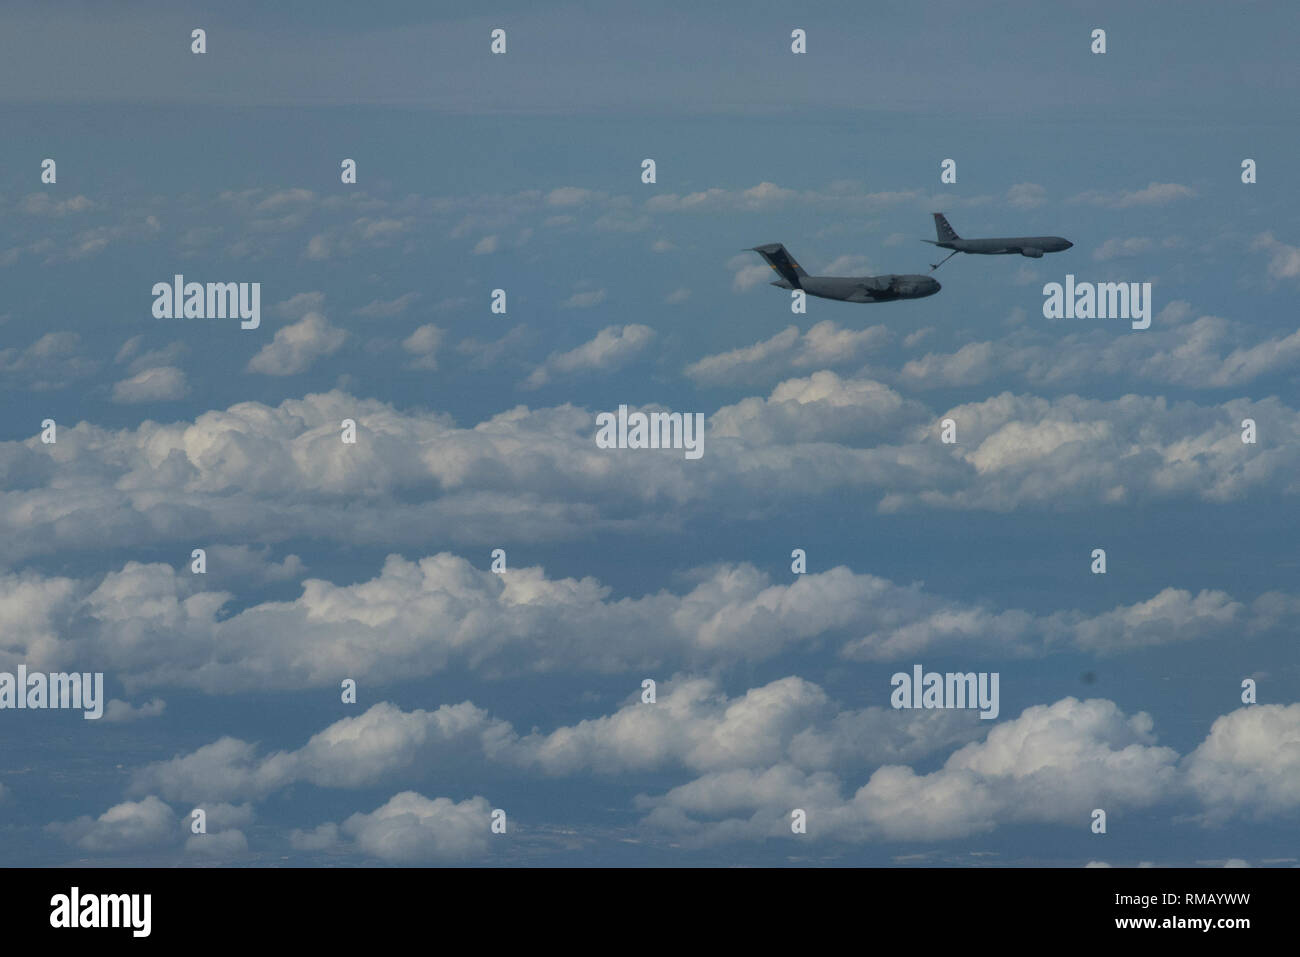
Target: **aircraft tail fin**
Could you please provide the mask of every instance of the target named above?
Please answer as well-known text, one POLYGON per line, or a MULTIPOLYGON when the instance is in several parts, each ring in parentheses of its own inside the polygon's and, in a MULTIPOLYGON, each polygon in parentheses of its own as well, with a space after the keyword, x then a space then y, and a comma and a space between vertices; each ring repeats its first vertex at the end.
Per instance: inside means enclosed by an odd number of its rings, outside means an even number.
POLYGON ((801 279, 808 277, 806 273, 791 256, 781 243, 772 243, 751 248, 761 255, 771 268, 795 289, 802 288, 801 279))
POLYGON ((934 217, 938 242, 948 242, 961 239, 952 228, 943 213, 933 213, 934 217))

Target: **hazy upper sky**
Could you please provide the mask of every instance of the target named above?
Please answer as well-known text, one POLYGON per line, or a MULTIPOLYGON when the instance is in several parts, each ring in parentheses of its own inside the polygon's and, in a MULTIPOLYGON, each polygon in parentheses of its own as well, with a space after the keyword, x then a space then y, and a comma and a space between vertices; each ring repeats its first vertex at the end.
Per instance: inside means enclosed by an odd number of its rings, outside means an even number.
POLYGON ((0 672, 103 671, 108 713, 0 710, 0 821, 5 863, 472 864, 1291 864, 1300 798, 1297 537, 1300 236, 1296 229, 1296 8, 1289 4, 822 4, 811 15, 784 4, 507 4, 487 11, 441 4, 16 4, 0 17, 0 672), (1040 258, 956 256, 936 273, 944 289, 925 300, 866 305, 814 300, 798 315, 750 246, 783 241, 811 274, 926 273, 939 209, 963 236, 1065 235, 1074 249, 1040 258), (704 415, 704 455, 596 447, 596 415, 626 405, 704 415), (891 674, 924 670, 998 673, 1000 714, 891 708, 891 674), (155 282, 260 282, 261 322, 154 318, 155 282), (1153 321, 1043 318, 1043 286, 1076 281, 1150 283, 1153 321), (492 29, 506 29, 507 53, 488 52, 492 29), (807 834, 791 834, 792 809, 807 811, 807 834), (190 833, 193 809, 205 809, 208 834, 190 833), (793 29, 807 31, 807 54, 790 53, 793 29), (207 53, 190 53, 192 29, 206 30, 207 53), (957 444, 939 442, 941 420, 956 422, 957 444), (191 574, 192 549, 206 549, 206 574, 191 574), (1107 574, 1091 574, 1093 549, 1106 549, 1107 574))

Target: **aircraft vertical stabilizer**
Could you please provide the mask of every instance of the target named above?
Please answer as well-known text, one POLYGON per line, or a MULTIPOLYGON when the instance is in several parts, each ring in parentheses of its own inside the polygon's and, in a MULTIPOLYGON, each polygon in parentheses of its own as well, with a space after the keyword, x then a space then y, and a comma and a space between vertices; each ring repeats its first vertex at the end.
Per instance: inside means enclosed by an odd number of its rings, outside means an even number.
POLYGON ((938 242, 949 242, 960 239, 948 222, 943 213, 933 213, 934 217, 938 242))
POLYGON ((795 262, 783 245, 779 243, 773 243, 751 248, 761 255, 771 268, 795 289, 802 288, 801 280, 807 276, 803 269, 795 262))

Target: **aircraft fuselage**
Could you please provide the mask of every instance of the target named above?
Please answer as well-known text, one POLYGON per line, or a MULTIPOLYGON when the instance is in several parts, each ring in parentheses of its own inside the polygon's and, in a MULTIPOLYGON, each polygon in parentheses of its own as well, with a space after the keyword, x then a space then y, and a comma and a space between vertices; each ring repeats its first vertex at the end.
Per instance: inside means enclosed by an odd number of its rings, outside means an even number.
POLYGON ((841 301, 866 303, 921 298, 935 294, 941 289, 940 284, 932 278, 925 275, 887 274, 882 276, 860 277, 827 277, 809 276, 801 277, 800 287, 810 296, 841 301))
POLYGON ((1004 254, 1018 254, 1036 258, 1035 254, 1063 251, 1072 247, 1072 243, 1064 238, 1055 236, 963 239, 934 242, 937 246, 964 253, 993 255, 1004 254))

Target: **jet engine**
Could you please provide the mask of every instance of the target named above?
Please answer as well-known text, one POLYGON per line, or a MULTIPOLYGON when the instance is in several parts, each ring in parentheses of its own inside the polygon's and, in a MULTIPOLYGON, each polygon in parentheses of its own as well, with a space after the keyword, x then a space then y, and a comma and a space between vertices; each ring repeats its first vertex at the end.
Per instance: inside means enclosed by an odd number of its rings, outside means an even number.
POLYGON ((1031 247, 1026 247, 1021 249, 1021 253, 1024 257, 1033 258, 1041 258, 1044 254, 1042 249, 1031 247))

